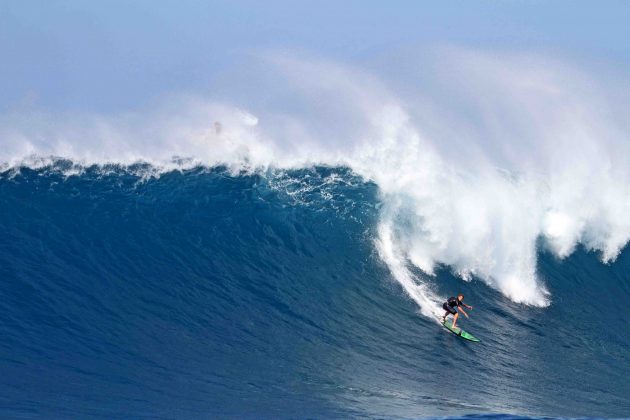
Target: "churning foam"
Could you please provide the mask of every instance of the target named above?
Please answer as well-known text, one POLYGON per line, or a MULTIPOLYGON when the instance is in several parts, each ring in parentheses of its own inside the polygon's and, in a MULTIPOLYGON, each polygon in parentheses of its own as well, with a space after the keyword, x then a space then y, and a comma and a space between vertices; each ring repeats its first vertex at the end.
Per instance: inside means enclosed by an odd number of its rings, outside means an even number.
POLYGON ((82 165, 111 163, 126 164, 143 161, 168 171, 183 165, 228 165, 236 170, 271 166, 293 168, 318 164, 347 166, 378 185, 383 203, 375 243, 380 256, 406 292, 427 316, 434 313, 440 300, 431 289, 431 278, 438 263, 447 265, 464 280, 478 277, 514 301, 537 306, 548 305, 550 297, 536 271, 537 245, 540 238, 559 258, 569 255, 578 243, 601 252, 603 262, 613 261, 630 238, 630 145, 624 120, 628 107, 610 93, 619 86, 610 87, 565 65, 539 56, 495 54, 450 49, 417 67, 411 60, 409 67, 423 72, 424 83, 402 92, 394 86, 414 86, 413 81, 396 81, 325 61, 289 59, 286 55, 270 56, 284 103, 256 111, 189 97, 169 98, 164 105, 147 111, 114 116, 70 115, 64 116, 33 112, 12 112, 0 117, 0 159, 5 169, 26 164, 41 165, 46 156, 64 157, 82 165))

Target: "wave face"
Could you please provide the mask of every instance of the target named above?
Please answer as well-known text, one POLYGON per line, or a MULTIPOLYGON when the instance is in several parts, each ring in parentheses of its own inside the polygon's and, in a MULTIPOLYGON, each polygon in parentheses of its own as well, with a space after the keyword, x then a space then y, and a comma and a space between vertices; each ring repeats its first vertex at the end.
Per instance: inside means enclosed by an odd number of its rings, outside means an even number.
MULTIPOLYGON (((284 170, 272 168, 237 172, 225 166, 194 166, 175 172, 147 164, 84 166, 65 160, 27 166, 13 165, 0 174, 0 337, 0 416, 133 418, 137 417, 190 418, 221 417, 409 417, 479 413, 516 413, 527 415, 624 417, 629 412, 629 381, 630 251, 619 248, 611 260, 585 243, 560 252, 537 234, 513 249, 475 248, 481 261, 505 254, 505 261, 525 264, 511 285, 493 277, 510 266, 488 267, 493 275, 465 268, 470 251, 456 252, 451 237, 440 239, 434 232, 449 232, 442 227, 421 225, 417 220, 440 221, 440 217, 415 212, 423 197, 398 194, 384 182, 367 181, 360 169, 336 166, 284 170), (462 341, 442 329, 430 316, 442 299, 461 291, 474 309, 463 325, 483 341, 476 346, 462 341), (438 251, 423 252, 422 247, 434 243, 438 251), (517 248, 531 240, 532 252, 517 248), (423 261, 423 255, 437 255, 436 261, 423 261)), ((453 229, 463 248, 480 245, 467 240, 478 232, 487 232, 488 244, 507 244, 521 213, 504 213, 503 231, 473 224, 463 231, 464 212, 453 229)), ((506 176, 502 185, 508 192, 522 184, 506 176)), ((476 208, 467 198, 460 205, 474 212, 494 210, 476 208)), ((523 199, 503 206, 523 205, 523 199)))

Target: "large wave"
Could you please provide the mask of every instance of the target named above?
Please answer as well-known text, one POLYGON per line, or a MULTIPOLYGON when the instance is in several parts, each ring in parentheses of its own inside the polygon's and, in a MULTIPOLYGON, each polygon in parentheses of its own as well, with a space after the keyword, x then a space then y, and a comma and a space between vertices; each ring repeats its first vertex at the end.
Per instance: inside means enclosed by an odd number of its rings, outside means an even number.
POLYGON ((150 175, 197 166, 227 165, 233 171, 256 171, 270 167, 297 168, 318 165, 345 166, 378 185, 382 204, 375 247, 393 275, 426 316, 436 312, 440 298, 432 290, 431 280, 437 266, 448 265, 461 279, 479 278, 516 302, 539 306, 548 305, 551 298, 536 270, 537 247, 540 243, 560 258, 570 255, 578 243, 601 253, 602 262, 613 261, 630 238, 630 148, 624 116, 629 107, 620 99, 624 86, 610 75, 598 76, 561 61, 534 54, 507 54, 450 48, 431 52, 419 59, 399 55, 400 72, 385 76, 376 63, 358 67, 273 52, 265 54, 244 86, 256 86, 236 107, 233 101, 213 101, 190 95, 176 95, 149 109, 115 115, 59 114, 30 109, 17 109, 0 116, 0 159, 4 171, 49 165, 56 157, 71 159, 74 173, 90 165, 150 163, 150 175))

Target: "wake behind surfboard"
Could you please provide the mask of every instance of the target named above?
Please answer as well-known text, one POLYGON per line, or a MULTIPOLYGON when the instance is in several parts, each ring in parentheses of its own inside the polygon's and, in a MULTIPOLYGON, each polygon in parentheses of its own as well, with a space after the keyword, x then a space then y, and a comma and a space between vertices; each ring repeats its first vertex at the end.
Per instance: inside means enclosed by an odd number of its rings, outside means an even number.
POLYGON ((457 327, 453 328, 452 325, 452 321, 449 319, 442 323, 443 326, 451 332, 455 334, 464 339, 475 342, 479 342, 481 341, 469 333, 457 327))

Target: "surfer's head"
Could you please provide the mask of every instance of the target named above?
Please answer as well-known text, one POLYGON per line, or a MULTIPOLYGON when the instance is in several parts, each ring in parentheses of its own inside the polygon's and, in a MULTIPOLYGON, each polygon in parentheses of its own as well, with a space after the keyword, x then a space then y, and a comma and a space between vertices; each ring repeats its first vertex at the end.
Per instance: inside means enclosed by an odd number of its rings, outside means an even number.
POLYGON ((457 298, 459 301, 463 301, 464 300, 464 296, 463 294, 459 294, 458 293, 457 298))

